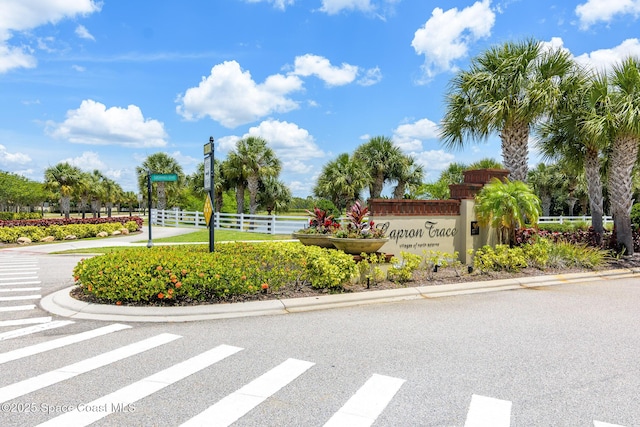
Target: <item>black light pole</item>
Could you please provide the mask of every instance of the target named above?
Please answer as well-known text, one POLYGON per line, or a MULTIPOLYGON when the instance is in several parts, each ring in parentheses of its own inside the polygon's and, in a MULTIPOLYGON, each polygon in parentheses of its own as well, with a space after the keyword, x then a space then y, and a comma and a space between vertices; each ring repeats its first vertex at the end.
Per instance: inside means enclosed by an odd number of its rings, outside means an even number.
POLYGON ((148 171, 147 179, 148 201, 148 240, 147 247, 150 248, 153 246, 152 238, 151 209, 151 200, 152 192, 151 177, 151 173, 152 172, 148 171))
POLYGON ((212 210, 212 218, 210 222, 209 238, 210 242, 209 248, 210 252, 214 252, 215 250, 214 236, 215 232, 215 203, 214 192, 215 194, 214 185, 214 166, 215 162, 214 145, 214 139, 211 135, 209 142, 211 150, 210 159, 210 176, 208 177, 210 184, 209 195, 211 200, 212 210))

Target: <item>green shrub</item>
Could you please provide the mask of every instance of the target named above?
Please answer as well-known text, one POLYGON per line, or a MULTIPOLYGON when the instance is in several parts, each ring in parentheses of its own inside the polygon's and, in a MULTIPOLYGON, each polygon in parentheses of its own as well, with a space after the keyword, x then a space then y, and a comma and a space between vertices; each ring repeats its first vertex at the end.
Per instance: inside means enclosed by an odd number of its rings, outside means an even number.
POLYGON ((401 260, 393 256, 391 260, 392 265, 389 269, 388 274, 390 280, 399 283, 405 283, 409 281, 413 278, 413 272, 419 269, 423 261, 422 257, 419 255, 407 252, 401 252, 401 260))
POLYGON ((125 228, 131 231, 136 231, 138 226, 135 221, 130 221, 124 226, 120 223, 82 224, 54 225, 45 227, 37 226, 0 227, 0 241, 6 243, 15 243, 19 237, 27 237, 36 242, 47 236, 52 236, 57 240, 64 240, 66 236, 74 235, 79 239, 96 237, 102 230, 111 235, 114 231, 121 230, 125 228))
POLYGON ((83 260, 74 268, 74 276, 84 291, 106 302, 142 302, 166 300, 170 302, 187 299, 203 301, 215 299, 228 300, 238 295, 251 294, 266 291, 276 291, 284 285, 305 281, 315 288, 338 290, 358 273, 352 256, 333 250, 287 242, 237 243, 217 245, 216 252, 209 253, 206 245, 166 246, 147 248, 133 248, 83 260))
POLYGON ((636 229, 640 227, 640 203, 635 203, 632 207, 630 215, 632 224, 636 229))
POLYGON ((474 269, 482 272, 497 271, 509 271, 513 272, 528 266, 524 252, 521 247, 515 247, 511 248, 507 245, 496 245, 495 248, 487 245, 477 250, 474 255, 474 269))
POLYGON ((20 220, 39 219, 43 218, 42 213, 34 212, 27 213, 23 212, 0 212, 0 221, 20 220))

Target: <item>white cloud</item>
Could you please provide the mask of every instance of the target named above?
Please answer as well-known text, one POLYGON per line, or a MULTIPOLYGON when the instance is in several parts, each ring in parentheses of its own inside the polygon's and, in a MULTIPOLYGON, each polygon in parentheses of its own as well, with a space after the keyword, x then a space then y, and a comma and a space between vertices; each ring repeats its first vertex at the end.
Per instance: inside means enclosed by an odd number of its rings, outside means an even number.
POLYGON ((64 159, 60 162, 66 162, 81 169, 86 171, 99 170, 104 170, 106 167, 105 163, 99 158, 99 154, 96 152, 89 151, 87 152, 83 152, 80 156, 64 159))
POLYGON ((210 76, 204 77, 198 86, 187 89, 184 95, 179 95, 177 101, 180 105, 175 110, 187 120, 195 120, 208 116, 212 119, 229 128, 252 122, 275 112, 283 113, 299 108, 298 103, 286 96, 302 88, 302 81, 295 75, 285 76, 278 74, 267 77, 264 83, 258 84, 254 82, 249 71, 243 71, 237 61, 227 61, 212 68, 210 76))
POLYGON ((78 65, 72 65, 71 68, 76 71, 78 72, 82 72, 86 71, 86 68, 78 65))
POLYGON ((78 25, 75 30, 75 34, 79 37, 81 38, 90 40, 95 41, 94 37, 88 30, 84 25, 78 25))
POLYGON ((296 57, 294 63, 294 70, 291 74, 307 77, 313 75, 321 79, 329 86, 339 86, 348 84, 354 81, 358 73, 359 67, 344 63, 339 67, 331 65, 330 61, 322 56, 307 54, 305 55, 296 57))
POLYGON ((295 0, 246 0, 247 2, 252 3, 266 2, 271 3, 277 8, 281 10, 285 10, 286 6, 295 4, 295 0))
POLYGON ((575 12, 579 19, 580 29, 587 29, 592 25, 598 22, 609 22, 617 15, 633 15, 636 19, 640 14, 640 0, 588 0, 586 3, 580 4, 576 7, 575 12))
POLYGON ((175 152, 168 154, 173 158, 181 165, 195 166, 196 165, 203 160, 184 154, 179 151, 173 151, 175 152))
POLYGON ((413 152, 422 150, 424 140, 433 139, 438 138, 438 128, 437 124, 428 119, 425 118, 412 123, 403 124, 399 126, 394 130, 393 139, 394 143, 403 150, 407 152, 413 152))
POLYGON ((86 15, 100 10, 102 4, 93 0, 61 0, 53 1, 31 0, 3 0, 0 4, 0 74, 15 68, 32 68, 36 66, 37 61, 29 50, 23 47, 11 46, 9 42, 13 32, 27 31, 45 24, 55 24, 63 19, 86 15))
POLYGON ((365 12, 370 12, 375 9, 370 0, 322 0, 322 6, 320 10, 330 15, 336 14, 344 10, 359 10, 365 12))
POLYGON ((640 42, 638 38, 624 40, 620 45, 619 45, 609 49, 602 49, 579 55, 575 57, 575 60, 582 65, 591 67, 597 70, 609 70, 614 64, 619 63, 625 58, 629 56, 633 56, 640 57, 640 42))
POLYGON ((422 165, 426 171, 440 171, 446 169, 451 163, 455 161, 455 156, 442 150, 431 150, 429 151, 425 151, 410 153, 415 159, 417 163, 422 165))
POLYGON ((67 140, 72 143, 102 145, 118 145, 126 147, 161 147, 167 144, 166 140, 167 136, 162 122, 150 119, 145 119, 139 107, 131 104, 127 108, 113 107, 107 109, 105 105, 89 99, 83 101, 78 109, 68 111, 64 123, 58 123, 48 122, 48 133, 53 137, 67 140))
POLYGON ((495 15, 490 6, 490 0, 483 0, 461 10, 454 8, 444 11, 440 8, 435 8, 432 13, 432 17, 426 22, 424 26, 416 31, 412 43, 416 53, 425 55, 425 62, 423 66, 424 81, 428 82, 439 72, 455 70, 454 61, 467 56, 469 44, 477 40, 490 36, 495 20, 495 15))
POLYGON ((261 122, 259 126, 250 128, 248 132, 242 137, 253 136, 261 137, 266 140, 279 158, 284 161, 301 160, 324 157, 326 155, 317 145, 314 139, 307 130, 299 127, 295 123, 291 123, 284 121, 269 120, 261 122))
POLYGON ((367 70, 366 71, 363 77, 359 79, 357 83, 362 86, 370 86, 379 83, 382 79, 382 74, 378 66, 367 70))
POLYGON ((32 159, 26 154, 17 152, 13 153, 8 152, 4 145, 0 145, 0 164, 6 165, 13 164, 18 164, 23 165, 29 163, 32 159))

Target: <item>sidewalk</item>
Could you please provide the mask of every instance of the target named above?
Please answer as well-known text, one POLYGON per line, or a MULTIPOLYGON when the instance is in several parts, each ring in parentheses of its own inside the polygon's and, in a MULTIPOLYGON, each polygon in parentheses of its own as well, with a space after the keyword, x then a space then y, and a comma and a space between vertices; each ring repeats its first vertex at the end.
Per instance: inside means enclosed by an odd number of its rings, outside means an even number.
MULTIPOLYGON (((283 314, 343 307, 460 295, 487 292, 533 288, 537 287, 618 279, 633 277, 640 277, 640 268, 545 276, 540 276, 433 286, 411 287, 399 289, 276 300, 226 304, 201 305, 185 307, 140 307, 91 304, 74 299, 69 294, 71 287, 53 293, 42 298, 40 304, 43 309, 53 314, 68 318, 110 321, 137 322, 180 322, 267 315, 283 314)), ((17 253, 44 254, 71 249, 113 246, 146 246, 149 231, 145 230, 142 234, 97 240, 65 242, 54 244, 8 248, 0 250, 0 253, 17 253)), ((168 237, 193 232, 193 228, 153 227, 152 238, 168 237)))

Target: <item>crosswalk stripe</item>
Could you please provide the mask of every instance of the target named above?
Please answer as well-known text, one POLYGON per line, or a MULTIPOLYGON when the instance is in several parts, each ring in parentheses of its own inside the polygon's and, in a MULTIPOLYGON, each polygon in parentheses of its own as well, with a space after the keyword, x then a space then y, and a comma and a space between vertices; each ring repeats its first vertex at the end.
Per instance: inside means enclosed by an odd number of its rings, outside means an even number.
POLYGON ((0 283, 0 286, 9 286, 22 285, 26 285, 41 284, 42 282, 38 280, 36 281, 22 281, 8 282, 0 283))
POLYGON ((616 424, 612 424, 603 422, 597 421, 594 420, 594 427, 624 427, 624 426, 616 424))
POLYGON ((32 295, 13 296, 9 297, 0 297, 0 302, 16 301, 34 299, 40 299, 42 295, 37 295, 32 295))
POLYGON ((26 288, 16 288, 0 289, 0 293, 3 292, 25 292, 30 291, 28 292, 38 291, 42 289, 41 287, 28 287, 26 288))
POLYGON ((122 330, 130 328, 130 326, 121 324, 113 324, 107 326, 60 338, 45 342, 3 353, 0 353, 0 364, 41 353, 94 338, 122 330))
POLYGON ((88 403, 86 407, 97 407, 106 408, 105 412, 93 411, 71 411, 38 425, 40 427, 50 426, 73 427, 86 426, 112 413, 119 407, 125 407, 199 371, 242 350, 242 348, 225 345, 221 345, 134 383, 119 390, 88 403))
POLYGON ((6 272, 13 271, 23 271, 27 270, 31 271, 34 270, 38 270, 41 268, 34 265, 25 266, 27 265, 23 266, 18 266, 4 267, 0 266, 0 271, 6 272))
POLYGON ((186 421, 182 426, 207 426, 211 427, 228 426, 250 411, 265 400, 295 379, 311 367, 315 363, 294 359, 287 360, 221 400, 194 417, 186 421))
POLYGON ((0 272, 0 276, 4 276, 15 275, 22 276, 32 274, 34 273, 29 271, 24 271, 22 272, 18 271, 16 272, 11 272, 3 273, 5 272, 0 272))
MULTIPOLYGON (((33 326, 11 331, 0 334, 0 341, 16 338, 22 336, 40 332, 65 326, 75 323, 72 321, 51 321, 48 317, 49 321, 33 326)), ((35 318, 38 319, 46 319, 44 318, 35 318)))
POLYGON ((324 426, 327 427, 364 427, 372 425, 398 391, 405 381, 402 379, 375 374, 345 403, 345 404, 339 411, 334 414, 324 426))
POLYGON ((511 410, 512 402, 473 394, 465 425, 465 427, 510 427, 511 410))
POLYGON ((7 307, 0 307, 0 312, 7 312, 18 311, 31 310, 36 308, 36 305, 32 304, 28 304, 30 305, 11 306, 7 307))
POLYGON ((12 320, 0 321, 0 327, 11 326, 16 326, 30 324, 35 324, 46 323, 51 322, 52 318, 50 317, 33 317, 31 318, 25 318, 12 320))
POLYGON ((57 383, 91 371, 115 362, 137 354, 168 343, 182 337, 181 336, 172 334, 164 333, 99 355, 19 382, 0 388, 0 404, 13 399, 44 388, 57 383))
POLYGON ((17 280, 21 281, 16 283, 23 283, 24 280, 37 280, 39 276, 30 276, 26 277, 0 277, 0 285, 1 285, 6 281, 19 281, 17 280))

